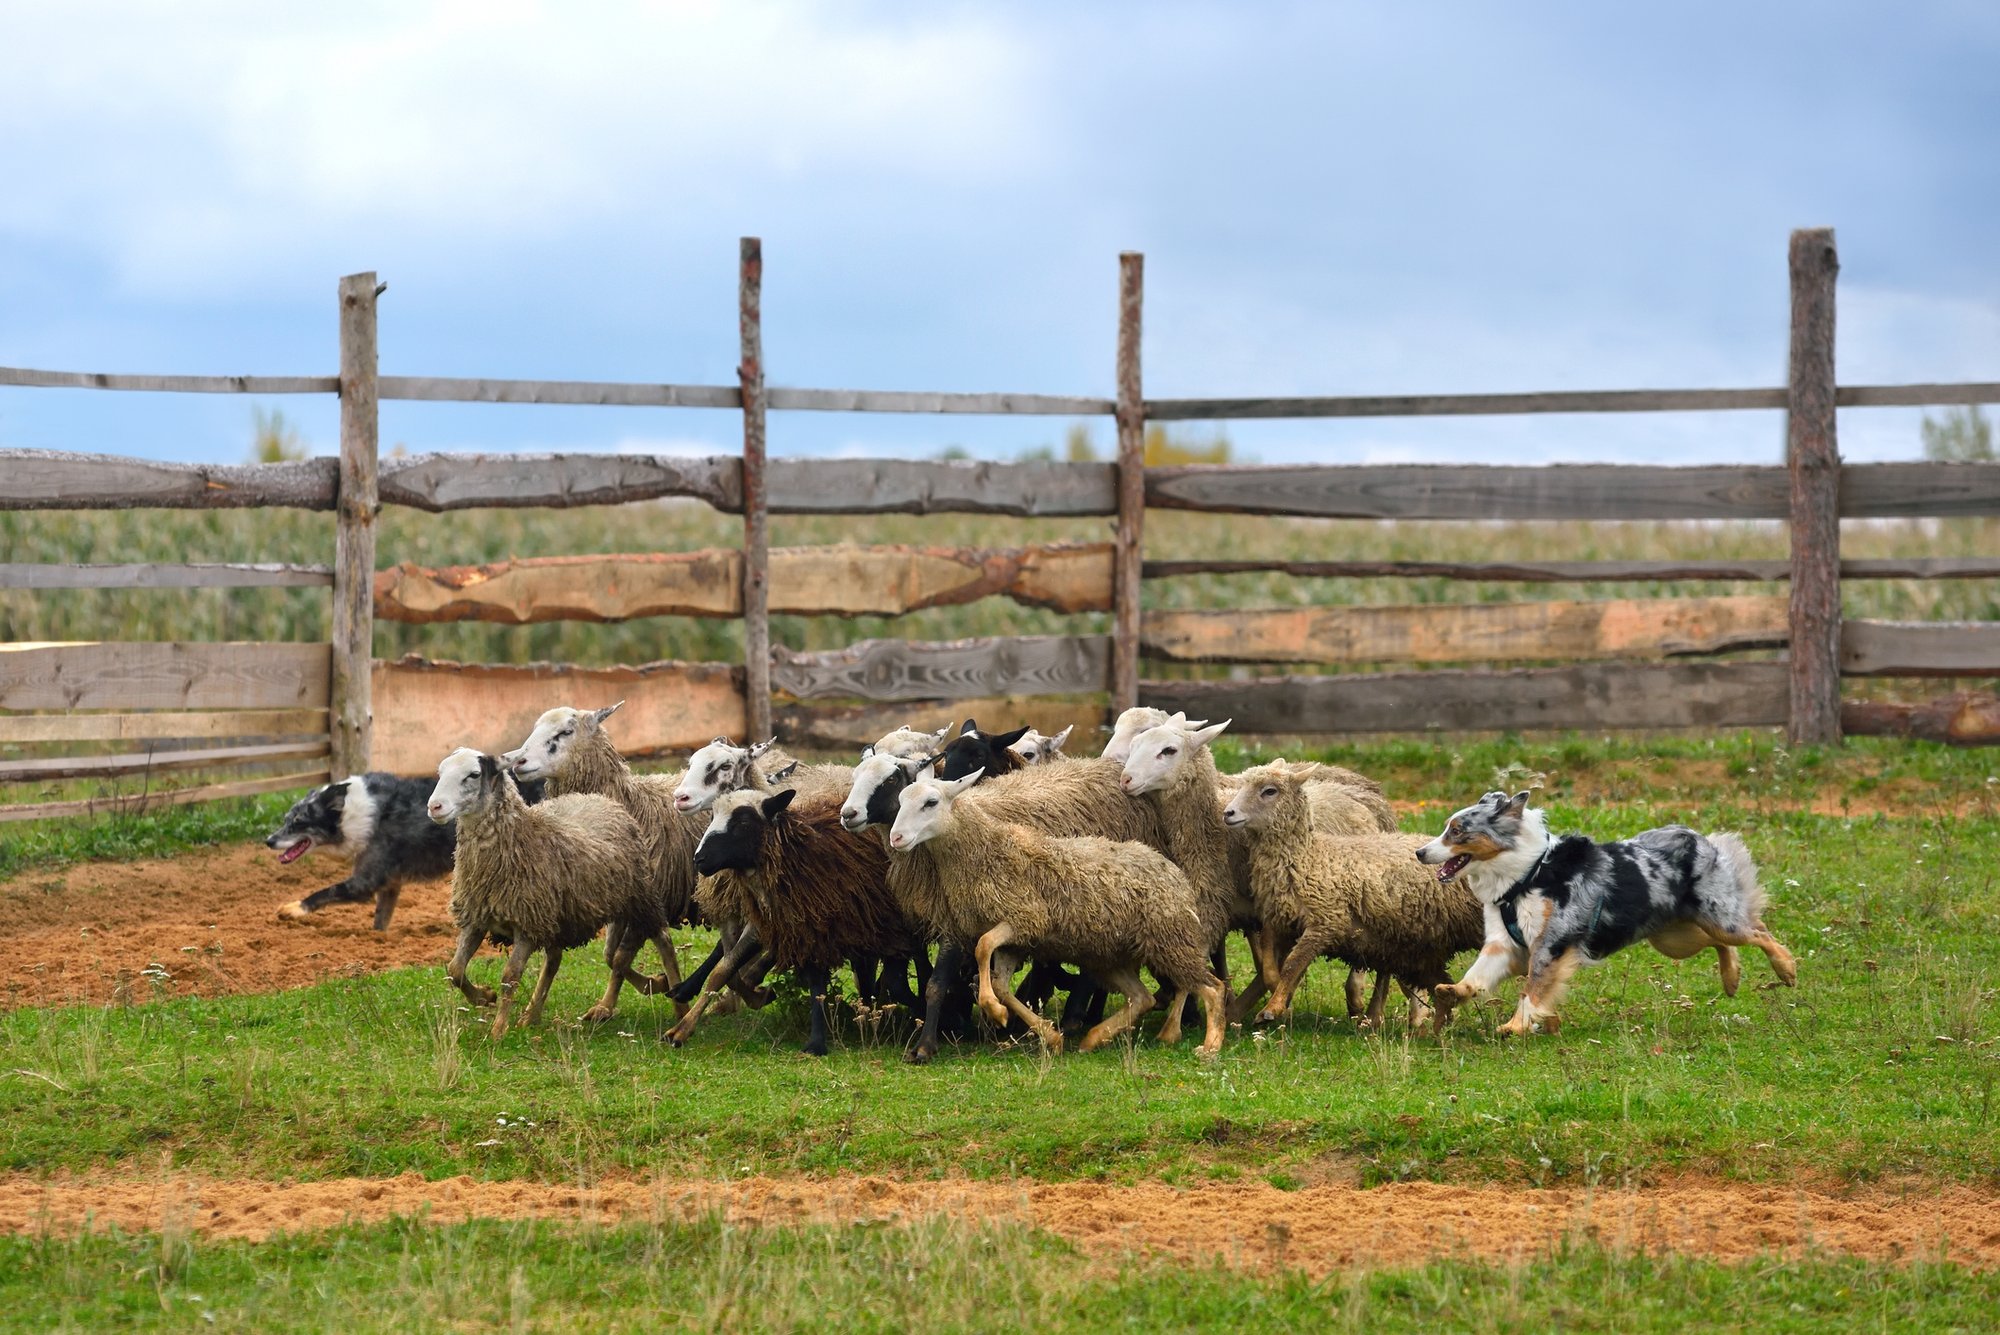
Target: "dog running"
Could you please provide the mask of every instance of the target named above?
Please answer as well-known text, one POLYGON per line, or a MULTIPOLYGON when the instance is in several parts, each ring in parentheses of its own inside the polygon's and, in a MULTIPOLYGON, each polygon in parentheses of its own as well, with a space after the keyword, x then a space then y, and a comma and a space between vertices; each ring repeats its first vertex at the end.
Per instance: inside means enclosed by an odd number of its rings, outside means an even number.
POLYGON ((1765 952, 1781 984, 1796 985, 1796 967, 1791 953, 1771 935, 1762 921, 1766 902, 1750 852, 1736 834, 1703 835, 1683 826, 1661 826, 1620 842, 1600 843, 1580 834, 1551 838, 1542 812, 1528 809, 1529 792, 1493 792, 1451 816, 1442 834, 1415 851, 1443 884, 1459 877, 1483 906, 1486 931, 1480 954, 1459 982, 1434 989, 1440 1010, 1491 991, 1504 977, 1527 975, 1517 1012, 1498 1032, 1511 1036, 1558 1029, 1557 1004, 1576 971, 1643 939, 1670 958, 1683 959, 1711 946, 1717 951, 1724 994, 1734 996, 1740 976, 1738 946, 1754 946, 1765 952))

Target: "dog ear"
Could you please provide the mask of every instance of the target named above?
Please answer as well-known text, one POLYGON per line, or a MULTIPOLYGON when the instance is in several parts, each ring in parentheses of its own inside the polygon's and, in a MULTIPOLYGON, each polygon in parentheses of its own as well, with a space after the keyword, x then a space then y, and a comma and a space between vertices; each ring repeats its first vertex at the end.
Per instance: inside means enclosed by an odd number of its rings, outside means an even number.
POLYGON ((1522 790, 1506 801, 1502 809, 1505 814, 1519 816, 1525 811, 1531 794, 1530 790, 1522 790))
POLYGON ((348 789, 348 784, 354 780, 344 780, 338 783, 328 785, 325 790, 325 799, 327 808, 334 812, 340 812, 344 810, 348 789))

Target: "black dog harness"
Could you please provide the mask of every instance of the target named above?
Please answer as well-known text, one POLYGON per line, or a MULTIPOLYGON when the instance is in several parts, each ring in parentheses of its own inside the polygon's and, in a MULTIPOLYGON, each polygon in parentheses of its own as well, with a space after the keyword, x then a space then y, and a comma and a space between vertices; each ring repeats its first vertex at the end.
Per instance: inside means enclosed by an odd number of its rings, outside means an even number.
POLYGON ((1535 881, 1555 844, 1555 840, 1550 840, 1536 861, 1521 878, 1495 901, 1495 906, 1499 909, 1504 927, 1510 937, 1522 951, 1527 952, 1529 947, 1519 926, 1518 905, 1520 897, 1533 887, 1535 881))

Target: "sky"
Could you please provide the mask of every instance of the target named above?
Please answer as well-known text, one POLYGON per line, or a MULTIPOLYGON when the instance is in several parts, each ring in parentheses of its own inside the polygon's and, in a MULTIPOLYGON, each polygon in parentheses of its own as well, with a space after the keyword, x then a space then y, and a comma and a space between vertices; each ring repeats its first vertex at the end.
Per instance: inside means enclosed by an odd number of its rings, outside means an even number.
MULTIPOLYGON (((0 365, 118 372, 333 374, 339 275, 379 273, 381 369, 389 374, 733 383, 738 237, 763 237, 765 364, 774 386, 1111 395, 1119 251, 1146 254, 1145 388, 1154 397, 1775 386, 1785 377, 1788 231, 1833 225, 1840 249, 1838 372, 1845 383, 2000 379, 2000 5, 1791 3, 1058 4, 680 3, 40 3, 0 0, 0 365)), ((1783 443, 1779 413, 1232 423, 1238 454, 1266 462, 1777 462, 1783 443)), ((254 408, 282 409, 319 453, 337 447, 335 401, 0 388, 0 444, 212 462, 247 458, 254 408)), ((383 448, 735 453, 741 418, 729 411, 384 403, 383 448)), ((772 415, 771 449, 784 454, 929 456, 951 446, 1002 459, 1062 439, 1068 420, 792 413, 772 415)), ((1916 410, 1842 410, 1841 449, 1856 460, 1916 456, 1916 410)))

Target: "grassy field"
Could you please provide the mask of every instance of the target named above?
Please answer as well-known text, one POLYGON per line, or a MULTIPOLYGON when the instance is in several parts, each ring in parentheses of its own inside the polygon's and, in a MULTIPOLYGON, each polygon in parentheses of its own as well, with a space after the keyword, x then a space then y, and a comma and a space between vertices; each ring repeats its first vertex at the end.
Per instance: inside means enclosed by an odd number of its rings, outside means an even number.
MULTIPOLYGON (((802 1058, 803 1008, 790 996, 763 1013, 712 1019, 685 1050, 660 1044, 667 1008, 629 994, 618 1022, 592 1029, 573 1023, 601 984, 602 963, 585 950, 567 959, 545 1026, 494 1042, 433 968, 401 970, 273 994, 9 1012, 0 1030, 0 1170, 44 1176, 139 1174, 305 1181, 405 1173, 585 1185, 660 1174, 704 1180, 786 1174, 1298 1186, 1414 1180, 1561 1187, 1704 1181, 1851 1188, 1999 1181, 2000 820, 1990 755, 1883 742, 1792 754, 1762 732, 1709 739, 1495 739, 1344 746, 1316 753, 1381 776, 1394 795, 1438 804, 1405 819, 1413 830, 1497 782, 1544 782, 1555 827, 1616 836, 1670 819, 1745 832, 1773 893, 1772 927, 1800 957, 1800 988, 1775 989, 1761 957, 1746 958, 1743 991, 1725 1000, 1707 959, 1677 964, 1638 948, 1583 976, 1558 1035, 1515 1044, 1492 1034, 1504 1011, 1467 1012, 1443 1038, 1356 1034, 1342 1016, 1337 970, 1317 967, 1288 1029, 1233 1039, 1213 1066, 1150 1041, 1086 1057, 966 1044, 923 1069, 900 1062, 900 1032, 843 1021, 832 1057, 802 1058)), ((387 1224, 245 1244, 180 1233, 0 1240, 0 1310, 21 1327, 83 1329, 115 1322, 252 1329, 419 1327, 799 1329, 837 1318, 860 1329, 1100 1328, 1113 1325, 1515 1330, 1769 1327, 1981 1328, 2000 1294, 1993 1276, 1943 1264, 1627 1257, 1581 1241, 1516 1267, 1461 1260, 1307 1277, 1151 1261, 1108 1264, 1033 1228, 964 1224, 735 1229, 709 1222, 585 1228, 551 1223, 387 1224)), ((244 837, 283 802, 277 798, 131 829, 11 853, 17 867, 244 837)), ((1261 755, 1226 747, 1230 769, 1261 755)))
POLYGON ((715 1223, 579 1230, 531 1223, 436 1226, 406 1222, 250 1244, 199 1242, 188 1235, 0 1240, 0 1309, 11 1326, 50 1332, 117 1328, 270 1331, 480 1329, 762 1331, 1100 1331, 1112 1329, 1271 1331, 1660 1331, 1742 1329, 1781 1332, 1862 1329, 1947 1331, 1988 1329, 2000 1292, 1996 1277, 1938 1263, 1885 1268, 1832 1258, 1725 1265, 1679 1258, 1632 1257, 1581 1245, 1537 1266, 1500 1267, 1452 1261, 1307 1279, 1148 1260, 1108 1266, 1031 1229, 927 1223, 905 1228, 735 1230, 715 1223))

